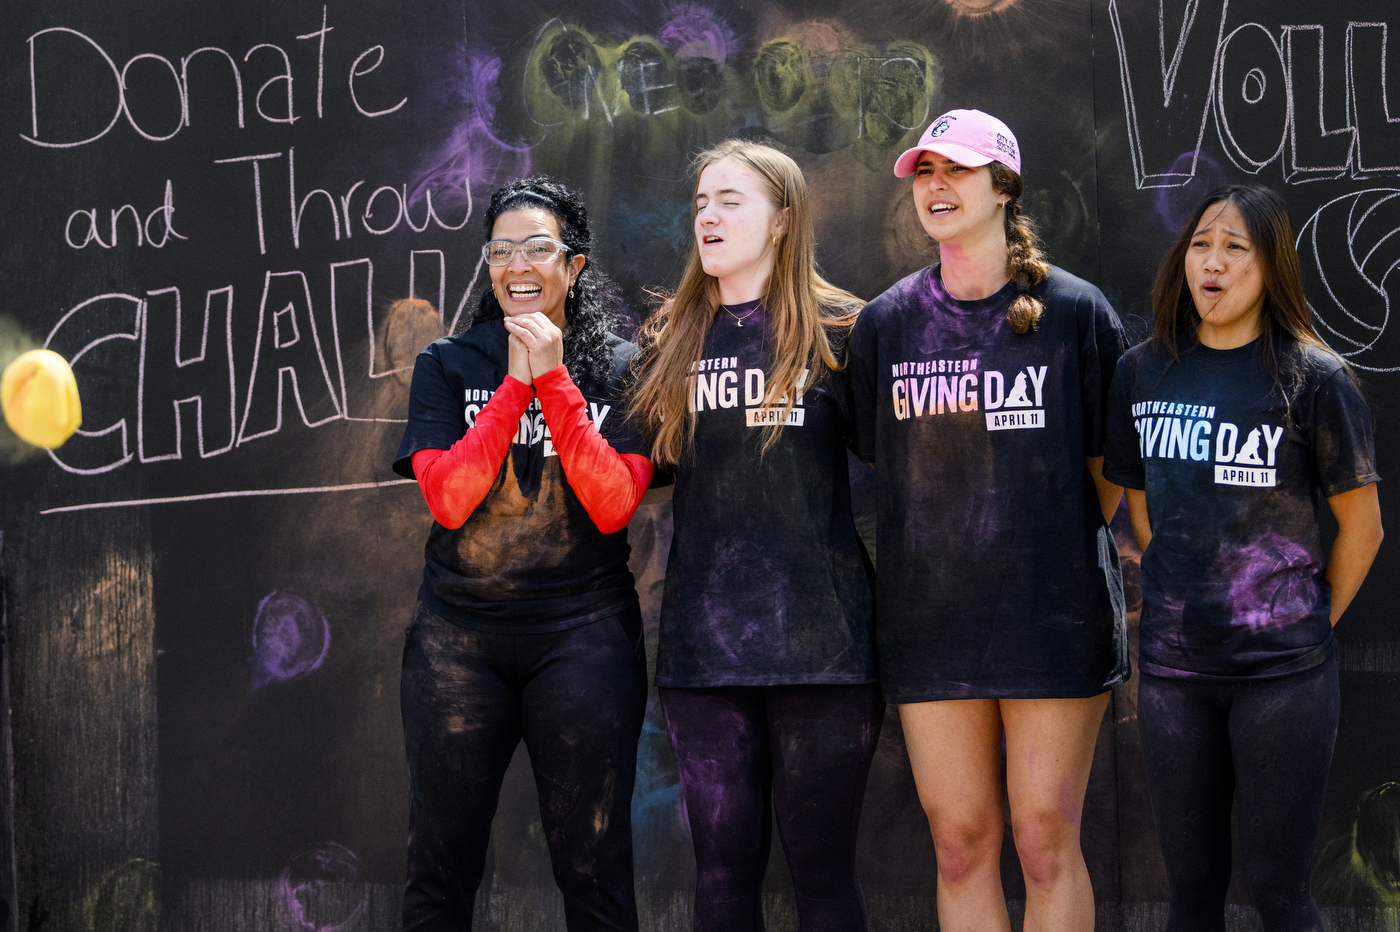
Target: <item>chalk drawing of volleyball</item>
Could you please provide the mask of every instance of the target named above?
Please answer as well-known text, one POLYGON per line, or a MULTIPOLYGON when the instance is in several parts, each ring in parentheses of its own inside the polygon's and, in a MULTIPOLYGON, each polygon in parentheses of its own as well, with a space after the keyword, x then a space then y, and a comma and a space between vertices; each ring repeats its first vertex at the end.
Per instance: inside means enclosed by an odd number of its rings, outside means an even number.
POLYGON ((1400 188, 1374 188, 1348 194, 1330 201, 1317 210, 1302 227, 1297 242, 1306 292, 1320 336, 1358 369, 1380 372, 1400 372, 1400 323, 1390 324, 1396 298, 1400 296, 1400 188))

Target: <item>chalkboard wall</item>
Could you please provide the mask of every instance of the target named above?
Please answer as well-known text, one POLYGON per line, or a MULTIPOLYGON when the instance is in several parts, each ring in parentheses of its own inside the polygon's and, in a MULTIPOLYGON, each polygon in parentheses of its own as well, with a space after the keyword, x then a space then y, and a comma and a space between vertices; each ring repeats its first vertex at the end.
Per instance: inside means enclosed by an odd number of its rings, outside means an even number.
MULTIPOLYGON (((688 161, 697 150, 732 135, 773 141, 805 167, 817 202, 819 259, 829 278, 868 299, 935 256, 890 165, 936 114, 954 107, 979 107, 1003 117, 1023 143, 1027 212, 1039 221, 1054 262, 1100 285, 1137 335, 1145 331, 1148 289, 1160 254, 1201 195, 1223 181, 1262 180, 1289 198, 1318 329, 1360 370, 1377 419, 1381 474, 1391 477, 1400 427, 1400 336, 1386 332, 1393 296, 1400 296, 1400 34, 1394 0, 1325 4, 1288 0, 908 0, 727 2, 182 2, 6 4, 0 94, 0 363, 40 345, 72 359, 84 400, 83 430, 53 454, 28 448, 1 426, 3 560, 9 603, 20 925, 33 930, 394 930, 408 808, 397 693, 399 659, 430 519, 416 488, 391 474, 416 349, 468 323, 482 284, 480 212, 493 186, 529 172, 548 172, 584 189, 593 214, 598 263, 623 286, 635 320, 651 306, 647 289, 675 285, 690 244, 688 161)), ((1396 929, 1400 893, 1377 884, 1348 845, 1360 794, 1400 774, 1400 637, 1390 596, 1397 548, 1385 547, 1340 630, 1344 709, 1314 882, 1333 929, 1396 929)), ((1116 691, 1101 733, 1082 834, 1104 929, 1161 929, 1166 889, 1138 759, 1133 681, 1116 691)), ((933 929, 934 855, 891 711, 866 795, 860 864, 875 929, 933 929)), ((665 728, 653 700, 642 741, 634 816, 644 928, 688 929, 693 865, 665 728)), ((480 929, 563 929, 523 750, 505 786, 478 915, 480 929)), ((669 504, 642 507, 630 527, 651 652, 670 530, 669 504)), ((775 850, 767 905, 772 929, 795 929, 790 886, 775 850)), ((1002 865, 1009 897, 1025 896, 1009 838, 1002 865)), ((1130 584, 1138 554, 1118 527, 1130 584)), ((1241 905, 1231 927, 1257 927, 1241 905)))

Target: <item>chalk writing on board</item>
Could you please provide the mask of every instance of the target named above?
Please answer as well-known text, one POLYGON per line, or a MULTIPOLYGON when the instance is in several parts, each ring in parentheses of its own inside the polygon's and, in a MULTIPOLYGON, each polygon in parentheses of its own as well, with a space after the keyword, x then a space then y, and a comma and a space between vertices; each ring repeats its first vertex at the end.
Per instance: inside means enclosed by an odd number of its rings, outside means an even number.
MULTIPOLYGON (((139 338, 144 302, 140 297, 117 293, 107 293, 91 297, 79 303, 63 315, 45 340, 44 347, 58 352, 68 360, 71 366, 78 366, 86 355, 107 343, 120 340, 136 342, 139 338), (75 322, 72 331, 82 343, 54 338, 61 334, 66 335, 65 328, 71 321, 75 322), (87 338, 94 333, 99 334, 94 338, 87 338)), ((127 418, 122 418, 105 427, 79 428, 69 442, 81 449, 99 450, 100 465, 89 467, 71 465, 50 449, 49 457, 66 472, 87 475, 98 474, 118 468, 132 460, 127 418)), ((138 408, 140 388, 138 384, 138 408)))
MULTIPOLYGON (((319 328, 307 277, 303 271, 265 272, 259 301, 253 357, 247 372, 237 372, 232 347, 236 289, 231 285, 206 290, 201 309, 187 307, 179 287, 152 288, 143 296, 109 292, 82 301, 62 316, 43 343, 77 365, 94 349, 120 340, 136 353, 136 375, 129 399, 105 399, 104 409, 131 412, 107 424, 82 428, 62 451, 50 451, 51 459, 65 471, 79 476, 107 473, 135 460, 145 463, 188 457, 181 408, 193 408, 198 456, 203 460, 281 431, 288 411, 312 429, 340 419, 402 423, 402 391, 376 406, 356 393, 362 383, 408 372, 418 349, 443 333, 441 317, 413 314, 396 330, 373 300, 373 260, 364 258, 330 264, 330 340, 319 328), (362 283, 349 281, 357 273, 362 283)), ((440 307, 447 299, 447 260, 441 250, 410 250, 408 292, 440 307)), ((462 291, 449 331, 456 329, 482 270, 478 259, 471 280, 462 291)))
MULTIPOLYGON (((460 329, 483 273, 477 260, 463 289, 442 248, 408 248, 408 292, 376 280, 375 241, 385 236, 444 236, 468 227, 476 197, 567 148, 581 132, 626 133, 644 123, 679 130, 678 120, 710 119, 715 129, 758 125, 783 144, 821 153, 846 148, 884 172, 889 151, 920 131, 940 94, 940 65, 927 48, 913 41, 860 42, 856 32, 824 20, 795 21, 768 35, 740 35, 723 12, 683 2, 670 8, 661 24, 621 39, 557 18, 531 28, 504 52, 467 48, 462 112, 444 145, 409 175, 327 174, 315 136, 409 109, 416 97, 391 83, 396 54, 374 39, 344 40, 328 12, 285 35, 261 35, 245 46, 202 40, 160 52, 119 47, 107 34, 57 24, 28 35, 28 117, 20 137, 46 151, 146 141, 176 152, 172 139, 216 134, 224 151, 201 149, 203 182, 173 167, 144 193, 63 205, 48 227, 56 241, 78 252, 208 248, 198 212, 213 181, 231 193, 233 248, 268 258, 245 282, 225 273, 213 281, 155 280, 138 288, 71 299, 44 343, 78 365, 80 382, 131 366, 135 376, 114 379, 90 411, 89 425, 50 458, 68 475, 97 476, 134 464, 209 460, 277 435, 296 422, 312 430, 339 422, 401 423, 413 354, 430 339, 460 329), (261 133, 286 132, 286 142, 239 144, 240 132, 256 125, 261 133), (427 302, 431 309, 385 310, 385 293, 427 302), (328 243, 365 244, 311 265, 296 256, 321 255, 328 243), (83 94, 71 94, 71 75, 79 75, 83 94), (314 108, 305 87, 315 77, 314 108)), ((387 483, 348 483, 295 489, 213 489, 129 501, 149 504, 230 496, 362 489, 387 483)), ((120 507, 115 499, 62 508, 120 507)))
MULTIPOLYGON (((291 125, 307 115, 296 113, 292 62, 284 46, 265 41, 251 46, 241 58, 215 45, 196 48, 175 61, 150 51, 135 54, 121 66, 95 38, 65 26, 53 26, 29 35, 30 127, 20 138, 36 146, 59 149, 86 146, 104 138, 123 121, 140 139, 165 143, 195 125, 196 100, 215 93, 216 71, 190 65, 223 62, 232 81, 220 81, 234 100, 237 127, 245 128, 248 118, 245 97, 252 96, 252 113, 267 123, 291 125), (70 109, 76 102, 47 91, 46 76, 95 61, 105 66, 111 82, 83 97, 81 114, 70 109), (281 64, 281 70, 254 91, 244 88, 244 69, 256 56, 281 64), (172 95, 135 97, 148 83, 131 80, 134 67, 167 75, 172 95), (91 119, 92 101, 105 94, 113 107, 106 121, 91 119)), ((712 112, 725 98, 727 75, 736 71, 729 50, 738 43, 731 27, 712 11, 683 5, 656 35, 611 44, 559 19, 549 21, 535 33, 520 93, 525 115, 541 130, 598 118, 610 123, 625 112, 657 117, 680 110, 700 116, 712 112)), ((847 145, 864 138, 888 145, 924 124, 937 89, 937 64, 927 48, 912 42, 840 46, 830 25, 808 24, 792 36, 774 36, 761 45, 752 70, 734 75, 756 92, 765 113, 778 121, 769 128, 780 131, 811 123, 811 109, 828 108, 847 125, 835 144, 847 145)), ((376 44, 358 53, 345 79, 345 94, 355 114, 371 119, 398 112, 409 100, 371 102, 365 83, 385 61, 385 48, 376 44)), ((316 116, 324 119, 326 42, 331 28, 324 7, 321 29, 294 38, 318 41, 316 116)))
POLYGON ((307 427, 316 427, 342 416, 342 407, 333 387, 311 303, 310 289, 303 272, 266 272, 259 310, 253 360, 238 438, 238 444, 281 431, 284 408, 284 389, 289 385, 302 421, 307 427), (304 321, 309 330, 304 340, 299 321, 304 321), (279 310, 270 310, 285 300, 286 304, 279 310))
POLYGON ((792 25, 781 34, 760 40, 751 66, 741 67, 731 52, 737 44, 733 30, 716 13, 686 6, 653 37, 633 37, 617 43, 597 37, 582 27, 554 18, 535 31, 517 93, 524 124, 519 132, 538 141, 594 123, 615 127, 631 120, 673 120, 719 113, 727 101, 744 107, 749 99, 757 98, 759 123, 778 141, 820 153, 853 146, 859 158, 883 166, 889 150, 924 127, 940 89, 937 60, 925 46, 909 41, 852 44, 829 23, 814 21, 792 25))
POLYGON ((134 234, 136 247, 149 246, 162 249, 170 239, 184 240, 188 238, 175 231, 173 222, 174 212, 172 181, 166 180, 163 203, 146 213, 144 221, 139 210, 129 203, 109 210, 110 228, 109 241, 103 241, 98 227, 98 208, 77 209, 70 214, 64 228, 64 241, 73 249, 81 249, 94 242, 103 249, 116 248, 119 243, 119 226, 128 226, 129 235, 134 234), (82 233, 82 242, 74 242, 75 230, 82 233), (129 225, 119 222, 129 215, 131 220, 129 225))
MULTIPOLYGON (((97 476, 129 464, 212 457, 280 432, 288 415, 313 428, 340 420, 401 421, 403 392, 356 392, 361 384, 401 375, 412 364, 412 354, 387 363, 384 312, 372 302, 372 262, 369 258, 331 264, 330 335, 322 332, 307 275, 293 262, 259 272, 261 295, 252 319, 254 289, 221 282, 204 289, 168 285, 130 294, 106 293, 79 300, 62 315, 45 342, 82 367, 84 358, 101 347, 99 370, 120 358, 134 359, 136 377, 88 408, 100 417, 51 459, 67 474, 97 476), (233 347, 236 313, 256 322, 251 364, 237 372, 233 347), (366 271, 364 291, 336 291, 346 266, 366 271), (118 412, 103 425, 101 414, 118 412)), ((201 114, 201 105, 222 105, 229 127, 245 128, 250 120, 289 126, 311 115, 297 112, 293 83, 312 76, 293 72, 287 41, 258 41, 241 53, 206 44, 175 59, 148 52, 133 54, 121 65, 96 37, 69 26, 52 26, 28 36, 29 122, 25 142, 49 150, 88 146, 126 128, 143 140, 159 143, 213 124, 201 114), (71 71, 89 76, 82 95, 65 94, 57 76, 71 71)), ((473 214, 470 186, 438 203, 438 184, 364 178, 335 187, 316 179, 318 165, 298 162, 296 146, 275 151, 211 158, 210 163, 244 171, 226 180, 252 209, 247 235, 262 256, 279 249, 269 241, 288 230, 293 251, 307 245, 309 236, 335 241, 394 233, 461 230, 473 214)), ((153 201, 72 206, 59 215, 58 237, 71 249, 161 248, 190 238, 175 217, 182 181, 167 176, 153 201)), ((355 48, 334 109, 335 80, 327 81, 327 45, 336 39, 324 5, 319 28, 295 34, 295 41, 316 43, 315 120, 374 119, 402 110, 409 97, 383 94, 375 79, 393 59, 377 42, 355 48)), ((436 308, 447 300, 447 267, 441 250, 410 249, 408 295, 421 288, 436 308)), ((141 499, 145 504, 250 495, 344 491, 398 484, 397 480, 285 489, 214 490, 196 495, 141 499)), ((479 263, 452 316, 455 327, 480 272, 479 263)), ((413 335, 417 314, 409 319, 408 345, 415 352, 423 343, 413 335)), ((114 507, 132 502, 93 502, 72 508, 114 507)))
POLYGON ((1316 24, 1267 25, 1249 21, 1226 32, 1227 0, 1190 0, 1183 4, 1159 3, 1154 6, 1109 0, 1109 14, 1116 47, 1135 181, 1139 188, 1183 185, 1191 180, 1212 117, 1224 153, 1241 170, 1251 174, 1282 160, 1283 175, 1290 184, 1351 174, 1356 177, 1400 171, 1400 100, 1392 107, 1386 90, 1387 22, 1350 22, 1346 31, 1346 56, 1339 69, 1325 61, 1324 26, 1316 24), (1325 113, 1325 83, 1330 78, 1347 86, 1347 112, 1325 113), (1193 154, 1185 165, 1178 159, 1184 150, 1193 154), (1181 21, 1168 20, 1168 7, 1181 21))
POLYGON ((137 324, 139 347, 137 390, 137 435, 138 455, 142 463, 181 458, 184 453, 180 407, 187 404, 194 407, 199 457, 206 458, 226 452, 235 446, 236 389, 233 359, 232 322, 233 290, 231 286, 207 292, 203 315, 199 323, 198 352, 184 355, 186 321, 180 303, 180 289, 173 287, 152 290, 139 305, 137 324), (188 385, 193 394, 173 400, 173 450, 156 452, 157 443, 149 442, 151 423, 160 412, 148 410, 148 405, 155 400, 145 392, 147 365, 174 361, 169 376, 175 383, 174 395, 184 395, 180 389, 188 383, 178 377, 189 367, 207 361, 221 365, 227 373, 227 393, 223 392, 223 379, 210 386, 188 385), (227 412, 227 423, 214 415, 219 411, 227 412), (173 307, 165 301, 155 300, 168 295, 173 301, 173 307), (205 414, 206 397, 210 406, 208 419, 205 414), (152 323, 152 311, 157 315, 156 324, 152 323))
MULTIPOLYGON (((78 30, 56 25, 29 35, 30 132, 20 134, 25 141, 44 148, 73 148, 97 142, 123 121, 143 140, 166 142, 193 125, 191 104, 198 84, 191 80, 191 63, 201 56, 220 56, 229 66, 239 129, 245 128, 245 93, 239 59, 225 49, 211 46, 197 48, 180 58, 179 68, 169 58, 150 52, 135 54, 120 67, 100 42, 78 30), (46 76, 90 64, 94 56, 106 66, 112 81, 77 100, 47 93, 46 76), (171 111, 168 98, 133 98, 133 67, 160 69, 167 72, 177 105, 171 111), (97 130, 96 124, 78 130, 97 95, 105 91, 111 97, 113 110, 105 126, 97 130), (134 110, 145 114, 139 121, 134 110)), ((265 42, 252 45, 241 58, 245 66, 259 53, 281 64, 282 70, 261 85, 253 96, 253 111, 267 123, 293 124, 304 116, 295 113, 294 76, 290 58, 282 45, 265 42)), ((354 59, 345 80, 347 98, 357 114, 371 119, 395 113, 408 102, 406 97, 395 103, 377 101, 369 76, 385 62, 385 47, 376 44, 365 49, 354 59)), ((316 118, 324 118, 326 38, 335 28, 327 25, 327 9, 323 6, 322 29, 294 37, 299 41, 318 40, 316 118)))
MULTIPOLYGON (((446 297, 446 258, 441 250, 413 250, 410 255, 409 295, 418 296, 392 302, 386 315, 377 315, 373 297, 373 264, 368 258, 331 264, 332 306, 338 310, 332 317, 339 384, 346 420, 397 423, 407 423, 402 414, 404 396, 418 351, 429 343, 457 329, 455 317, 452 328, 445 329, 438 311, 446 297), (340 321, 356 321, 362 308, 368 344, 340 338, 340 321), (396 391, 391 391, 389 402, 373 397, 375 381, 394 378, 396 391)), ((457 308, 458 317, 464 312, 466 299, 471 295, 482 264, 480 260, 457 308)))
MULTIPOLYGON (((470 185, 466 186, 466 211, 462 218, 452 223, 440 216, 433 203, 431 186, 417 183, 411 198, 406 183, 399 186, 381 185, 359 198, 353 213, 351 206, 359 189, 367 183, 363 179, 356 181, 336 195, 324 188, 315 188, 298 195, 294 147, 287 149, 288 217, 294 250, 301 248, 301 231, 306 211, 314 204, 319 205, 322 216, 329 218, 334 239, 353 238, 356 227, 378 236, 391 233, 404 224, 415 233, 423 233, 432 225, 447 231, 460 230, 468 223, 472 212, 470 185), (421 222, 415 222, 411 205, 419 201, 424 204, 421 222)), ((283 153, 275 152, 214 160, 219 164, 247 162, 251 164, 251 192, 260 254, 267 254, 262 162, 280 158, 283 153)))
POLYGON ((1389 319, 1394 307, 1393 296, 1400 286, 1400 212, 1400 188, 1376 188, 1346 194, 1323 205, 1303 225, 1298 236, 1298 249, 1309 301, 1323 339, 1357 368, 1380 372, 1400 371, 1400 324, 1392 324, 1389 319))

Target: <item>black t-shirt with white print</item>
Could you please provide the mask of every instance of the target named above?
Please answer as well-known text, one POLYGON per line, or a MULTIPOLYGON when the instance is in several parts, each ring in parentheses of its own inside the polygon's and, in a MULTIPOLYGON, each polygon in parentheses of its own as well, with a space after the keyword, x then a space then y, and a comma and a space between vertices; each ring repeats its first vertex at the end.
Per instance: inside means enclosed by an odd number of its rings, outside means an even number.
POLYGON ((852 520, 846 447, 849 425, 847 386, 840 373, 829 373, 802 388, 776 445, 760 454, 765 427, 781 410, 762 405, 773 357, 765 311, 754 302, 718 312, 688 387, 696 409, 693 455, 675 469, 674 530, 663 596, 656 684, 665 687, 691 687, 868 683, 877 680, 870 628, 872 609, 870 568, 852 520))
POLYGON ((1327 498, 1377 481, 1371 413, 1356 386, 1333 355, 1311 347, 1299 348, 1305 375, 1299 394, 1288 404, 1259 358, 1257 342, 1223 351, 1199 345, 1170 366, 1166 353, 1151 342, 1135 347, 1120 362, 1112 386, 1105 475, 1118 484, 1145 491, 1153 539, 1142 558, 1143 606, 1140 624, 1140 670, 1153 675, 1197 679, 1277 677, 1309 669, 1327 660, 1335 648, 1319 516, 1327 498))
POLYGON ((1129 674, 1119 562, 1085 459, 1101 455, 1107 386, 1125 342, 1118 317, 1097 288, 1057 268, 1030 292, 1045 306, 1037 327, 1017 335, 1005 317, 1017 290, 1010 284, 986 299, 963 301, 948 294, 935 265, 905 278, 867 305, 851 334, 848 365, 854 401, 856 453, 877 468, 877 626, 881 680, 887 702, 911 702, 968 698, 1079 698, 1097 695, 1125 680, 1129 674))
MULTIPOLYGON (((600 532, 569 485, 545 424, 537 398, 525 412, 492 489, 460 528, 452 531, 434 522, 425 550, 426 564, 419 598, 446 617, 471 628, 504 633, 537 633, 561 630, 616 614, 638 601, 627 562, 630 552, 625 529, 611 535, 600 532)), ((500 319, 480 323, 461 333, 435 341, 418 354, 410 390, 409 419, 393 468, 401 475, 413 477, 411 456, 421 449, 447 449, 461 438, 508 373, 507 333, 500 319)), ((585 400, 594 426, 618 453, 650 454, 647 446, 629 424, 621 400, 634 345, 610 335, 613 365, 606 385, 570 374, 585 400)))

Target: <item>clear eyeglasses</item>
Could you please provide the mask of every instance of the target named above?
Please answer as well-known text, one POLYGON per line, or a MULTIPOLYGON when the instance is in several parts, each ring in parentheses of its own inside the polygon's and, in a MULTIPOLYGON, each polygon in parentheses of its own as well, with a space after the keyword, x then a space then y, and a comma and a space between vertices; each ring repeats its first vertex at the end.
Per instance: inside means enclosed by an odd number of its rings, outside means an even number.
POLYGON ((527 261, 534 264, 546 264, 569 250, 567 244, 545 237, 534 237, 520 243, 504 239, 490 240, 482 246, 482 254, 487 264, 493 266, 503 266, 511 263, 517 252, 521 252, 527 261))

